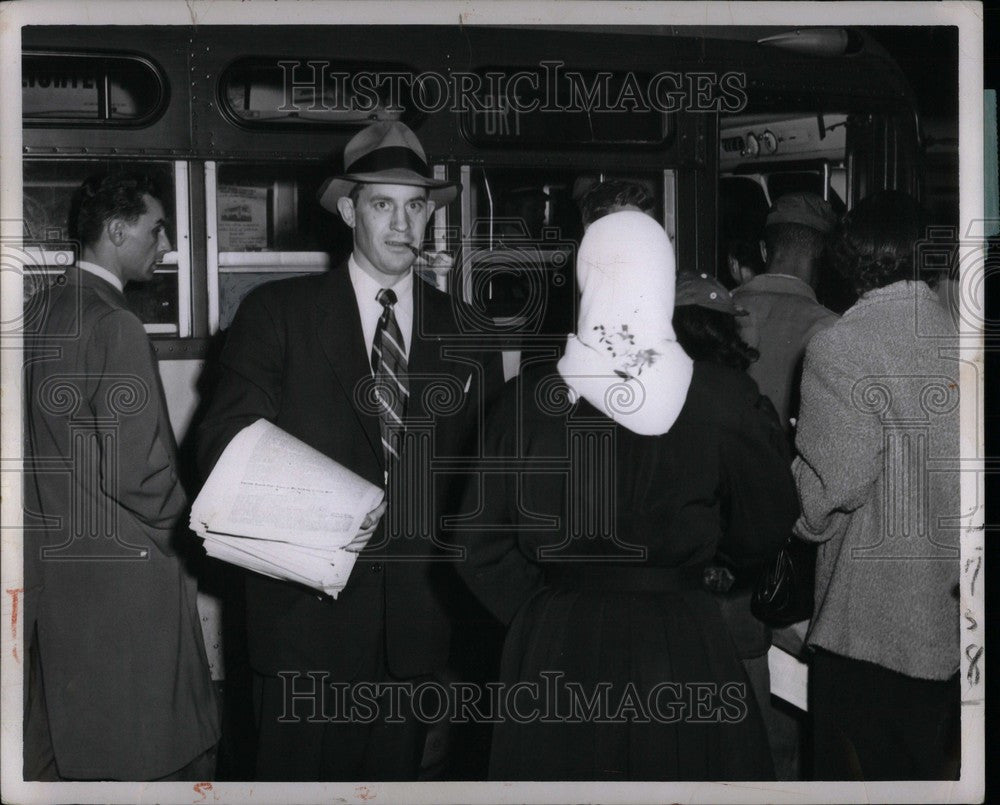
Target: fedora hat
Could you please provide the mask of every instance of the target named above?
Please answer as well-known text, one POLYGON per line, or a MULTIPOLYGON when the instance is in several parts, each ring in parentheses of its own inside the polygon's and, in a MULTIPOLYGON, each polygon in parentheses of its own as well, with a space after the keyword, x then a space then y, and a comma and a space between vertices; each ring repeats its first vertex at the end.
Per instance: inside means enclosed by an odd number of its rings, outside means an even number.
POLYGON ((434 179, 423 149, 415 134, 403 123, 396 121, 379 121, 368 126, 356 134, 347 144, 344 150, 344 173, 327 179, 318 192, 319 203, 327 210, 338 214, 337 204, 340 198, 347 196, 357 183, 374 183, 418 186, 429 188, 429 199, 439 208, 457 198, 460 188, 456 182, 434 179))

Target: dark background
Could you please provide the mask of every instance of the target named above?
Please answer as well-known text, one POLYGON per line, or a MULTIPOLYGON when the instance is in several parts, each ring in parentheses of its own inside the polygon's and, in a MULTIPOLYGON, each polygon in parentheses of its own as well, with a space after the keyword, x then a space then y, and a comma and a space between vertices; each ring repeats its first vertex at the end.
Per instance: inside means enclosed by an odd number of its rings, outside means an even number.
POLYGON ((887 50, 906 75, 916 95, 921 117, 927 119, 954 118, 958 113, 957 85, 958 81, 958 66, 955 56, 957 45, 957 27, 927 26, 878 26, 864 29, 887 50))

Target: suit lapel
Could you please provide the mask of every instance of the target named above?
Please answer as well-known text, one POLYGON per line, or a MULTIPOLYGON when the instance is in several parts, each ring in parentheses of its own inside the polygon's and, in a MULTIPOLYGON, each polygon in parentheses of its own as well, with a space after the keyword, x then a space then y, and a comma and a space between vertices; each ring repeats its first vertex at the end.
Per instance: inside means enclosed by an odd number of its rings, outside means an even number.
POLYGON ((362 328, 355 295, 346 263, 330 270, 324 292, 315 300, 319 309, 317 335, 336 378, 364 434, 381 466, 384 461, 378 417, 373 406, 367 411, 359 402, 363 403, 361 385, 371 382, 370 358, 366 353, 362 328))
POLYGON ((434 375, 440 375, 442 370, 442 359, 440 353, 440 339, 435 336, 435 327, 431 326, 438 318, 433 299, 425 282, 415 275, 413 281, 414 306, 413 325, 408 361, 408 372, 410 376, 410 396, 407 412, 407 418, 416 421, 424 420, 428 416, 424 406, 424 393, 429 383, 434 381, 434 375))

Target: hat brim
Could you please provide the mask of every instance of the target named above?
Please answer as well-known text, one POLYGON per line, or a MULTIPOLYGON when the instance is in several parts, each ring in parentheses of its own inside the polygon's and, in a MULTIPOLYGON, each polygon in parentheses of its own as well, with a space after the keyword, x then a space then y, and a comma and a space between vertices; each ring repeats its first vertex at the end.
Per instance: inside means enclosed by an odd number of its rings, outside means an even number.
POLYGON ((707 302, 701 300, 679 299, 675 299, 674 305, 675 309, 679 307, 693 306, 724 313, 736 317, 747 316, 750 312, 736 305, 731 307, 711 301, 707 302))
POLYGON ((348 196, 357 183, 392 184, 425 187, 429 189, 429 199, 439 208, 450 203, 459 195, 461 188, 456 182, 428 178, 414 171, 403 168, 399 168, 367 173, 350 173, 328 178, 318 192, 319 203, 323 208, 339 215, 338 204, 340 198, 348 196))

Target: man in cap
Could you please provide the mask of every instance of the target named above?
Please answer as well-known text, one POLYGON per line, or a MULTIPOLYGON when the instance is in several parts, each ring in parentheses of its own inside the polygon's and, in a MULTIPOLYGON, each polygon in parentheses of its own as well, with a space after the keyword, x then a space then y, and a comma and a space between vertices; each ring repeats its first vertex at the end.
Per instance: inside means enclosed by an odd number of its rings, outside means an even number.
MULTIPOLYGON (((761 247, 766 269, 733 291, 734 302, 749 313, 742 320, 742 333, 745 341, 759 352, 759 359, 746 370, 756 381, 762 393, 772 400, 786 433, 791 434, 797 405, 802 362, 807 344, 816 333, 837 321, 837 315, 819 303, 814 290, 828 239, 838 220, 830 204, 814 193, 798 192, 779 197, 768 213, 761 247)), ((801 720, 791 707, 786 711, 768 707, 764 712, 778 780, 801 779, 800 747, 802 730, 801 720)), ((772 642, 795 653, 800 648, 805 623, 773 630, 772 642)))
POLYGON ((772 207, 766 219, 762 248, 766 265, 765 272, 751 279, 733 293, 734 302, 749 313, 742 323, 743 339, 760 353, 760 358, 747 369, 764 394, 772 400, 787 433, 791 431, 791 418, 796 415, 797 377, 807 343, 815 333, 837 321, 837 316, 818 302, 814 289, 818 280, 819 262, 825 250, 826 242, 836 223, 836 216, 828 202, 812 192, 800 192, 782 195, 772 207))
MULTIPOLYGON (((250 662, 254 671, 258 722, 257 778, 261 780, 414 780, 419 775, 427 725, 414 717, 409 696, 385 694, 385 683, 419 683, 437 676, 448 661, 453 575, 440 541, 440 516, 453 504, 454 484, 434 470, 433 459, 464 456, 486 405, 503 383, 498 359, 468 344, 457 315, 459 304, 414 276, 413 265, 433 210, 458 196, 456 184, 433 178, 417 136, 400 122, 376 122, 360 132, 344 147, 345 174, 326 180, 318 201, 353 229, 353 252, 328 274, 267 284, 251 293, 239 308, 222 354, 220 383, 202 428, 200 454, 208 471, 234 435, 257 418, 264 417, 372 482, 386 485, 388 510, 337 600, 255 574, 246 577, 247 622, 250 662)), ((448 258, 430 255, 434 265, 448 258)))

